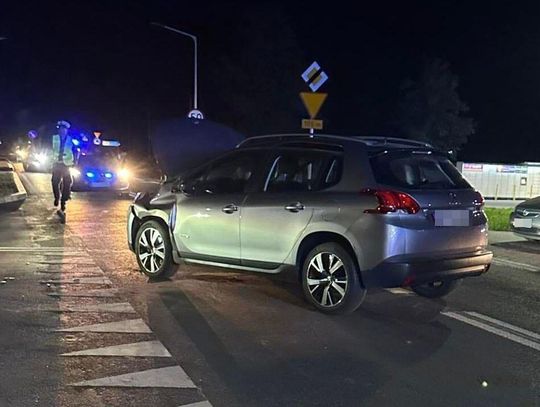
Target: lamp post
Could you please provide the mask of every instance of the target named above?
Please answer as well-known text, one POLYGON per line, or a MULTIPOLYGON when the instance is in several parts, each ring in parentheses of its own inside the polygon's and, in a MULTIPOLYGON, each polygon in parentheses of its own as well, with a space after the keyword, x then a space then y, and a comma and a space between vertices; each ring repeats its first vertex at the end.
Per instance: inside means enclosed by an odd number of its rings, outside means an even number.
POLYGON ((188 115, 188 117, 203 119, 203 115, 201 111, 198 110, 198 40, 196 36, 190 33, 156 22, 152 22, 151 24, 175 33, 188 37, 193 40, 194 46, 194 85, 193 83, 194 90, 193 109, 188 115))

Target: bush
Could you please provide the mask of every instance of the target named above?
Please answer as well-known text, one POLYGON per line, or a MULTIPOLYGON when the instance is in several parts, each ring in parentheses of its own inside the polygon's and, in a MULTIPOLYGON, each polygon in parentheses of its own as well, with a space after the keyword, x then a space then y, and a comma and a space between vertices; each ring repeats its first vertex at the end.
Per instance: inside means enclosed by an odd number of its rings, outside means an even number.
POLYGON ((489 229, 495 231, 509 231, 510 227, 509 218, 514 209, 512 208, 483 208, 488 218, 489 222, 489 229))

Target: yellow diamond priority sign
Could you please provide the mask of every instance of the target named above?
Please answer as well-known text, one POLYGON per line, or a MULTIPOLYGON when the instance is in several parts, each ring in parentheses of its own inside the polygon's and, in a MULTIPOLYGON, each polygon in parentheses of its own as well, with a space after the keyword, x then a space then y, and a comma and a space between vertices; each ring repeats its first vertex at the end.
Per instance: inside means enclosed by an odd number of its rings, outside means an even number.
POLYGON ((327 96, 327 93, 319 93, 301 92, 300 95, 303 102, 309 114, 312 119, 316 117, 319 111, 327 96))

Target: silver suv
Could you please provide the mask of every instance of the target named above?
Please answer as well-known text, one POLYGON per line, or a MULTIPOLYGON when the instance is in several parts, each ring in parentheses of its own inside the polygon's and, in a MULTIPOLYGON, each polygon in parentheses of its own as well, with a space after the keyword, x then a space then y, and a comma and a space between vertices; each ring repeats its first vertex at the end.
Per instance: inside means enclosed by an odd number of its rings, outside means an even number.
POLYGON ((290 269, 297 271, 306 299, 321 311, 331 313, 352 312, 360 305, 369 287, 409 287, 418 294, 430 298, 440 297, 450 292, 462 278, 481 275, 489 269, 493 254, 486 250, 488 228, 481 195, 468 184, 446 156, 425 143, 393 138, 366 138, 323 135, 272 135, 247 139, 231 152, 199 168, 163 184, 158 194, 140 194, 129 209, 128 234, 129 247, 135 252, 140 269, 146 276, 155 277, 171 274, 179 263, 197 263, 275 274, 290 269))

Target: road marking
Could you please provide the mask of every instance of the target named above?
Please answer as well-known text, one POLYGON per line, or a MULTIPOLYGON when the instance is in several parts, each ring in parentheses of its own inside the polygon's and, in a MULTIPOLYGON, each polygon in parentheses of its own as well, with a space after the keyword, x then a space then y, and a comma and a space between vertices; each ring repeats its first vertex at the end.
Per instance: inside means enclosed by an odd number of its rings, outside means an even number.
POLYGON ((517 327, 508 323, 495 319, 485 315, 474 312, 464 312, 472 317, 476 317, 477 318, 482 319, 489 323, 495 324, 507 329, 523 335, 528 336, 540 342, 540 335, 522 328, 517 327))
POLYGON ((106 303, 104 304, 73 305, 59 304, 58 309, 48 309, 45 311, 62 312, 99 312, 122 313, 137 313, 129 303, 106 303))
POLYGON ((492 260, 493 263, 498 265, 507 266, 528 271, 535 272, 540 272, 540 269, 537 268, 528 264, 516 262, 514 261, 497 257, 492 260))
POLYGON ((41 274, 49 274, 49 277, 57 279, 56 280, 64 278, 64 279, 69 278, 77 279, 80 278, 89 278, 104 277, 104 273, 89 272, 78 272, 74 271, 74 272, 67 273, 60 271, 50 272, 52 271, 37 271, 34 273, 41 274), (56 274, 51 276, 50 274, 56 274))
POLYGON ((196 388, 194 383, 180 366, 172 366, 170 367, 160 368, 120 375, 107 377, 79 382, 70 384, 71 386, 86 387, 133 387, 146 388, 150 387, 161 388, 196 388))
POLYGON ((161 342, 157 340, 151 341, 139 342, 89 349, 64 353, 60 356, 72 357, 71 356, 105 356, 142 357, 172 357, 168 350, 163 346, 161 342))
POLYGON ((65 248, 59 247, 10 247, 2 246, 0 248, 0 252, 8 252, 25 253, 29 252, 34 253, 45 254, 53 256, 63 255, 68 256, 72 256, 76 257, 87 256, 87 253, 83 252, 66 250, 65 248))
POLYGON ((146 324, 142 319, 133 319, 129 320, 125 320, 116 322, 103 323, 79 326, 70 328, 57 329, 56 332, 87 332, 110 333, 152 333, 151 329, 146 324))
MULTIPOLYGON (((95 267, 96 263, 91 259, 84 257, 79 257, 80 261, 73 261, 77 258, 69 259, 55 260, 57 259, 35 261, 34 264, 51 265, 73 266, 90 267, 95 267)), ((64 256, 60 252, 59 256, 64 256)))
POLYGON ((50 280, 40 281, 41 284, 95 284, 112 285, 111 280, 106 277, 88 277, 86 278, 83 277, 79 278, 66 278, 55 280, 50 280))
POLYGON ((109 298, 114 297, 118 294, 118 290, 113 288, 113 289, 98 290, 76 291, 61 291, 47 294, 50 296, 55 297, 78 297, 101 298, 109 298))
POLYGON ((389 292, 393 294, 402 295, 410 295, 414 294, 409 290, 402 288, 396 287, 398 288, 385 288, 384 290, 389 292))
POLYGON ((449 311, 447 312, 442 312, 441 314, 468 324, 494 334, 531 348, 540 351, 540 336, 537 334, 498 320, 473 312, 462 312, 458 311, 454 312, 449 311))
POLYGON ((207 400, 205 401, 196 402, 194 403, 186 404, 178 406, 179 407, 212 407, 212 404, 208 401, 207 400))

